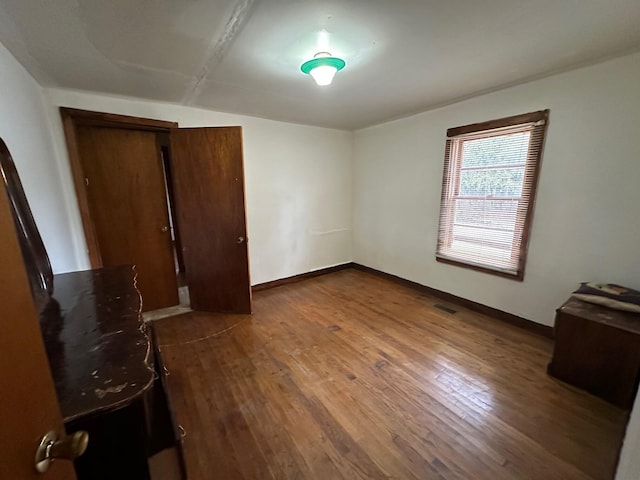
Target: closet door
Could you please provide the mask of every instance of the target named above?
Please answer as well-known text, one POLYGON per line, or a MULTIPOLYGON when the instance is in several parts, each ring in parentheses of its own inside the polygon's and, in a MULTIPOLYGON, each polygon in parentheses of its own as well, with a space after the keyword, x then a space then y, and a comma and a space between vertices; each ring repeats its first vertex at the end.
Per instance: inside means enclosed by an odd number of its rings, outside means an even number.
POLYGON ((246 228, 242 139, 242 127, 218 127, 175 129, 171 131, 171 158, 178 224, 181 232, 183 255, 192 308, 196 310, 218 312, 251 313, 251 295, 246 228))
POLYGON ((136 265, 138 287, 143 297, 142 310, 147 311, 179 304, 172 240, 171 237, 162 160, 156 133, 149 131, 91 126, 78 126, 76 132, 77 146, 85 178, 85 190, 88 200, 91 217, 98 244, 103 266, 130 264, 136 265))

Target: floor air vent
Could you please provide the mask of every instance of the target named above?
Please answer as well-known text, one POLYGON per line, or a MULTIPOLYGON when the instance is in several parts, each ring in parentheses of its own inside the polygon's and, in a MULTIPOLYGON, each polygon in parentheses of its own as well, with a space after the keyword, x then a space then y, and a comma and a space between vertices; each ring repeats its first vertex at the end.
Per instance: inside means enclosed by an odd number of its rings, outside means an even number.
POLYGON ((454 314, 458 312, 457 311, 451 308, 438 304, 434 304, 434 307, 439 309, 450 314, 454 314))

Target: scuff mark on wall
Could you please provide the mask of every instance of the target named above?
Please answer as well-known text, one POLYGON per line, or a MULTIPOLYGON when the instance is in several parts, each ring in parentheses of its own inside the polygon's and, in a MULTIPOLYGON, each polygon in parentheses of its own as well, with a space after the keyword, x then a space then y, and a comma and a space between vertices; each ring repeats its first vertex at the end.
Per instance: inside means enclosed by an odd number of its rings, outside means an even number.
POLYGON ((345 232, 348 232, 352 229, 346 228, 342 228, 340 229, 336 229, 324 231, 321 231, 309 230, 309 234, 314 236, 327 235, 345 232))

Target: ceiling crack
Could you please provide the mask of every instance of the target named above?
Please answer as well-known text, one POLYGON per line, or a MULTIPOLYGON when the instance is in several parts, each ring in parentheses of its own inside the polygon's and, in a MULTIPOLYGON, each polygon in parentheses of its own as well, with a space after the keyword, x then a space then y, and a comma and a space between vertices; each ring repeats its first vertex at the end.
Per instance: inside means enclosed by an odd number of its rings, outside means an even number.
POLYGON ((211 42, 204 56, 203 62, 199 69, 197 74, 187 88, 181 104, 187 105, 191 105, 201 91, 207 77, 210 73, 223 59, 227 53, 231 45, 246 23, 254 6, 260 0, 239 0, 235 5, 226 23, 222 33, 216 40, 211 42))

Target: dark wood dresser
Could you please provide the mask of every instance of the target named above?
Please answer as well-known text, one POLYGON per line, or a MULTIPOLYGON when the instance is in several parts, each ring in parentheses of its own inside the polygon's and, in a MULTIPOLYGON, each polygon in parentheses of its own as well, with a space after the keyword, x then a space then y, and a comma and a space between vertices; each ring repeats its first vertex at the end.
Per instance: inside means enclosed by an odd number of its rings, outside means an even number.
POLYGON ((548 368, 548 373, 557 378, 587 391, 625 409, 632 407, 640 378, 640 315, 611 309, 570 298, 557 310, 554 329, 555 341, 553 356, 548 368))
MULTIPOLYGON (((0 138, 0 181, 4 186, 31 291, 35 311, 39 314, 40 327, 57 396, 57 403, 49 403, 42 397, 42 411, 50 413, 44 421, 35 424, 58 428, 61 412, 67 434, 85 430, 89 435, 88 446, 83 455, 79 444, 57 453, 57 458, 76 458, 74 462, 78 480, 149 479, 148 456, 175 444, 181 454, 181 445, 177 439, 161 378, 149 327, 142 322, 140 294, 136 287, 136 273, 132 266, 112 267, 54 275, 47 253, 34 220, 13 160, 4 142, 0 138)), ((53 457, 53 443, 43 452, 53 457)), ((53 431, 56 436, 63 432, 53 431)), ((10 321, 20 321, 19 317, 10 321)))
POLYGON ((89 434, 89 445, 85 454, 75 460, 78 479, 104 480, 118 478, 149 479, 148 456, 177 443, 166 398, 157 371, 149 327, 142 322, 140 295, 135 287, 135 272, 132 266, 123 266, 60 274, 55 276, 53 298, 41 316, 41 327, 62 414, 67 432, 86 430, 89 434))

